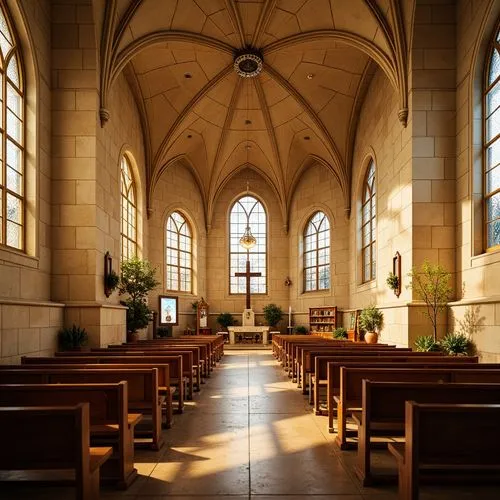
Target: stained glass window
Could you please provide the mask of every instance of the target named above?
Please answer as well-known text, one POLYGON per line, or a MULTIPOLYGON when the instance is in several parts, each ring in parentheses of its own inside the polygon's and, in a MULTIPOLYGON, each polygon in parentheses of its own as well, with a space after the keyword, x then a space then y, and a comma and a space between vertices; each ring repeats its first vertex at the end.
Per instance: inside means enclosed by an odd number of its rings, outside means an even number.
POLYGON ((246 271, 246 262, 248 256, 251 272, 261 272, 261 277, 251 277, 250 290, 252 294, 265 294, 267 290, 267 217, 263 205, 255 198, 249 195, 245 195, 235 202, 230 213, 229 242, 230 294, 246 294, 246 277, 235 277, 235 273, 246 271), (253 235, 257 239, 254 247, 247 251, 240 245, 239 240, 243 235, 247 226, 249 226, 253 235))
POLYGON ((489 53, 486 71, 484 105, 484 118, 485 122, 484 133, 484 191, 486 247, 491 248, 500 246, 500 30, 498 30, 489 53))
POLYGON ((192 233, 189 225, 187 221, 179 212, 175 211, 169 216, 166 226, 166 289, 173 291, 192 292, 192 233))
POLYGON ((124 155, 121 161, 121 260, 127 260, 137 256, 137 212, 135 183, 133 177, 130 162, 124 155))
POLYGON ((0 5, 0 103, 2 111, 0 121, 0 243, 20 250, 24 249, 25 172, 24 109, 25 105, 21 63, 20 49, 2 1, 0 5))
POLYGON ((362 281, 367 282, 375 279, 376 275, 376 194, 375 171, 375 165, 372 159, 369 165, 367 171, 363 187, 361 223, 362 259, 362 281))
POLYGON ((319 211, 313 215, 306 226, 304 233, 304 291, 309 291, 326 290, 330 288, 330 225, 327 217, 324 213, 319 211))

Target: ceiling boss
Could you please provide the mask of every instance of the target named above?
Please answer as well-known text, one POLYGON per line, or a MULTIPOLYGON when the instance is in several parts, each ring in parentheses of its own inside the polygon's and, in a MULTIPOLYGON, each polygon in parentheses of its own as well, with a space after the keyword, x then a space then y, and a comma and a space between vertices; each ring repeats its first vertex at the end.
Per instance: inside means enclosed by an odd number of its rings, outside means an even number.
POLYGON ((258 50, 247 48, 236 53, 234 61, 234 69, 238 75, 244 78, 252 78, 257 76, 261 73, 263 66, 263 59, 262 55, 258 50))

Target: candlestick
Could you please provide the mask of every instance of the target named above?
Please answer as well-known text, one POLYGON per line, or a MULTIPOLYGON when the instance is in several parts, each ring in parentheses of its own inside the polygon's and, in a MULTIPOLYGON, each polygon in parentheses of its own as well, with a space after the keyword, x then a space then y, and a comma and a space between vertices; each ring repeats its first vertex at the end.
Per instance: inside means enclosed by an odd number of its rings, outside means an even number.
POLYGON ((289 322, 288 326, 290 329, 291 325, 291 306, 289 306, 289 322))

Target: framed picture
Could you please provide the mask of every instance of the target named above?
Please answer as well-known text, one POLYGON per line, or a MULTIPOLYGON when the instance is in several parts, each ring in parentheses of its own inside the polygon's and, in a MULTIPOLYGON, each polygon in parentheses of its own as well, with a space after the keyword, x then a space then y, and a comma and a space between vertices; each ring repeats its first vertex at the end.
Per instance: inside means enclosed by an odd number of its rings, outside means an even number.
POLYGON ((172 296, 159 296, 159 312, 160 316, 159 321, 159 325, 164 326, 169 326, 178 325, 178 297, 172 296))

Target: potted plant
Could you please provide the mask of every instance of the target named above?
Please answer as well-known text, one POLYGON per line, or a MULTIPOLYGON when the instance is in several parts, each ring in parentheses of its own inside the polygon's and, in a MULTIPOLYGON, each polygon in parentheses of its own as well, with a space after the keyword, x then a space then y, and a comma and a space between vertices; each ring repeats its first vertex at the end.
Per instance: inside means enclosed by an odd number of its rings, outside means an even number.
POLYGON ((386 280, 386 283, 391 290, 397 290, 399 286, 399 280, 398 276, 391 272, 390 272, 386 280))
POLYGON ((128 294, 128 298, 122 302, 128 308, 126 320, 127 328, 127 341, 133 341, 137 340, 137 332, 146 327, 153 317, 153 311, 148 307, 147 300, 148 293, 160 284, 155 277, 156 271, 148 261, 135 258, 130 259, 121 263, 121 276, 119 288, 119 294, 128 294))
POLYGON ((336 339, 343 340, 341 339, 346 339, 348 338, 348 334, 347 330, 343 327, 338 327, 340 328, 336 328, 333 332, 333 338, 336 339))
POLYGON ((114 270, 110 270, 109 273, 105 274, 105 293, 108 298, 118 286, 120 281, 120 277, 119 276, 114 270))
POLYGON ((264 316, 266 322, 271 328, 275 329, 277 324, 281 321, 283 314, 282 308, 273 303, 267 305, 263 308, 264 316))
POLYGON ((434 342, 438 342, 437 335, 437 323, 439 313, 445 310, 453 291, 449 283, 451 275, 444 267, 439 264, 431 264, 426 259, 419 268, 414 267, 408 275, 411 279, 407 288, 413 289, 418 297, 425 302, 426 306, 425 315, 430 319, 433 329, 433 336, 434 342))
POLYGON ((451 356, 466 356, 473 353, 475 351, 475 347, 473 343, 466 335, 458 333, 459 334, 449 333, 440 340, 439 344, 442 350, 446 353, 451 356))
POLYGON ((85 329, 80 327, 73 324, 72 327, 68 327, 61 329, 58 333, 58 341, 60 350, 64 351, 77 350, 82 350, 82 347, 87 346, 88 342, 88 335, 85 329))
POLYGON ((414 345, 417 352, 428 352, 439 351, 440 347, 438 343, 434 341, 433 336, 420 336, 415 339, 414 345))
POLYGON ((360 326, 365 330, 364 338, 366 343, 378 343, 378 333, 382 327, 383 323, 383 313, 373 305, 363 309, 360 314, 359 321, 360 326))
POLYGON ((233 315, 230 313, 225 312, 227 313, 221 313, 217 316, 216 320, 219 325, 227 330, 227 327, 230 326, 234 325, 235 321, 233 315))
POLYGON ((296 326, 294 329, 295 334, 304 335, 308 333, 308 329, 304 326, 296 326))
POLYGON ((156 333, 157 337, 162 338, 168 337, 170 332, 168 327, 165 327, 159 326, 156 331, 156 333))

